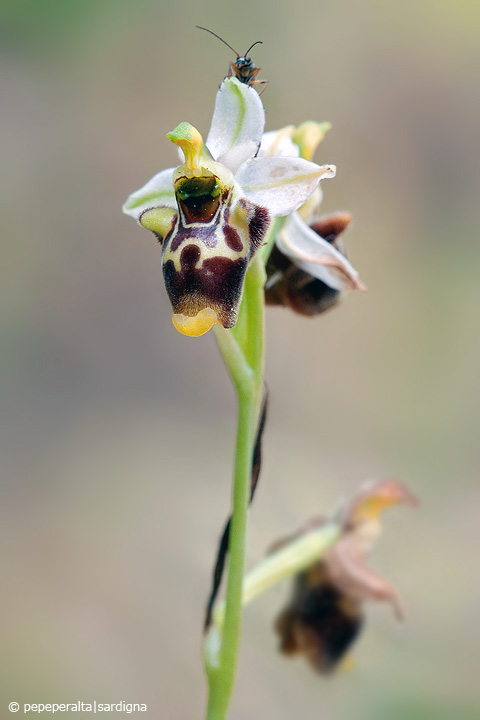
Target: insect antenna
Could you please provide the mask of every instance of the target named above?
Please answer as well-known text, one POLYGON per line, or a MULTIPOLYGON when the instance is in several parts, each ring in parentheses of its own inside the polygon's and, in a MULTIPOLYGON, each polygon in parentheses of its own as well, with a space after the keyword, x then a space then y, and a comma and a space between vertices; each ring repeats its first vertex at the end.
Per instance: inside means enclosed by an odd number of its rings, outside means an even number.
POLYGON ((196 26, 196 28, 205 30, 216 37, 234 52, 238 58, 240 57, 239 53, 233 49, 231 45, 230 45, 222 38, 218 35, 212 31, 204 27, 198 26, 196 26))
POLYGON ((245 53, 243 57, 247 57, 250 50, 257 44, 263 44, 263 41, 257 41, 251 45, 245 53))

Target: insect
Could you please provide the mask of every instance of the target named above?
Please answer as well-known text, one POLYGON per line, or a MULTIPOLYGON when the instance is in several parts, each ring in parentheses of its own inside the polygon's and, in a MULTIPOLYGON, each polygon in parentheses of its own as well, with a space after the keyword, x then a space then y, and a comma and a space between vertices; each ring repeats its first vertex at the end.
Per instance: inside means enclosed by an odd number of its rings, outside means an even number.
POLYGON ((261 91, 260 95, 264 92, 268 84, 268 80, 257 80, 256 78, 261 69, 255 66, 252 60, 248 55, 249 51, 257 44, 262 44, 262 41, 257 41, 250 46, 242 57, 222 38, 211 30, 200 26, 195 26, 199 29, 203 29, 216 37, 234 52, 237 57, 236 61, 230 63, 227 77, 235 76, 239 81, 250 86, 257 85, 265 85, 261 91))

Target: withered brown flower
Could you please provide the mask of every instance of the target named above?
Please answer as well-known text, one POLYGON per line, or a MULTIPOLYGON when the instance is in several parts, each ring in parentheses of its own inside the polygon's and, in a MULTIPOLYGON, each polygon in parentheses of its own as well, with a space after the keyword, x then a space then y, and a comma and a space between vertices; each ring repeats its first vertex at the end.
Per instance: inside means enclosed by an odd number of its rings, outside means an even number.
MULTIPOLYGON (((390 602, 398 619, 404 616, 396 588, 367 565, 367 555, 380 532, 379 513, 385 507, 399 503, 416 504, 415 499, 401 483, 391 480, 364 486, 351 501, 345 504, 337 514, 337 520, 342 526, 342 536, 318 561, 295 578, 293 592, 289 603, 277 619, 275 627, 280 639, 280 650, 287 655, 303 653, 314 669, 321 673, 329 673, 335 669, 359 634, 364 623, 364 605, 367 600, 381 600, 390 602)), ((324 524, 326 520, 316 518, 296 534, 277 543, 275 550, 315 527, 324 524)))
POLYGON ((286 253, 289 227, 282 243, 278 243, 273 249, 266 266, 267 280, 265 287, 266 305, 283 305, 304 316, 312 316, 322 313, 336 305, 340 301, 342 289, 366 289, 348 262, 341 262, 340 258, 347 258, 341 235, 353 221, 349 212, 338 212, 317 218, 308 227, 298 218, 294 235, 300 231, 309 234, 310 245, 308 254, 290 252, 286 253), (335 252, 330 255, 326 255, 325 248, 329 245, 335 252))

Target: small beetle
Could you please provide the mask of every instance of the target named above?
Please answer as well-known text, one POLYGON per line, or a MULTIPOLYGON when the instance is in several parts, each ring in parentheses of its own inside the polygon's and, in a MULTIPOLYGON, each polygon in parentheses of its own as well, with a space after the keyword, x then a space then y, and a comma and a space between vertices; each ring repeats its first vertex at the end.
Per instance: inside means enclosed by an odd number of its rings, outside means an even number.
POLYGON ((262 44, 262 41, 257 41, 249 47, 249 48, 242 57, 222 38, 211 30, 200 26, 195 26, 199 29, 203 29, 216 37, 234 52, 237 56, 237 60, 230 63, 227 77, 235 76, 239 81, 250 86, 257 85, 264 85, 260 95, 264 92, 268 84, 268 80, 259 80, 255 79, 261 69, 255 66, 252 60, 247 53, 257 44, 262 44))

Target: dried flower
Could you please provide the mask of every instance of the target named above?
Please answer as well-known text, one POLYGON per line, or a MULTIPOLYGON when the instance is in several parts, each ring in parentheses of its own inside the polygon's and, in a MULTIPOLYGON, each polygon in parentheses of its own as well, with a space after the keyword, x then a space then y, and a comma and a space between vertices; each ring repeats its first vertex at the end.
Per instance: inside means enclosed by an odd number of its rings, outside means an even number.
MULTIPOLYGON (((321 313, 338 303, 343 290, 366 289, 356 271, 348 261, 343 243, 339 237, 352 221, 350 213, 344 212, 323 216, 317 215, 323 196, 318 187, 303 206, 288 218, 276 239, 276 243, 267 263, 266 303, 272 305, 284 305, 303 315, 311 316, 321 313)), ((329 127, 329 123, 307 122, 296 128, 289 126, 280 131, 265 134, 259 154, 267 154, 271 152, 297 156, 310 160, 329 127)))
MULTIPOLYGON (((290 308, 300 314, 307 316, 313 316, 321 313, 335 306, 340 301, 341 289, 333 288, 331 278, 328 283, 314 275, 316 269, 308 266, 308 270, 302 269, 297 250, 294 254, 295 261, 281 251, 277 243, 273 249, 266 266, 267 280, 265 287, 265 297, 267 305, 282 305, 290 308)), ((340 236, 353 220, 349 212, 342 212, 320 217, 310 225, 310 229, 318 235, 319 239, 318 244, 323 246, 323 241, 328 243, 346 258, 344 246, 340 236)), ((321 267, 325 267, 327 258, 323 252, 323 260, 319 262, 321 267)), ((362 285, 356 280, 353 286, 358 288, 362 285)), ((345 279, 345 286, 349 283, 348 274, 345 279)))
POLYGON ((247 266, 267 232, 272 217, 288 215, 304 204, 316 189, 321 178, 335 176, 335 166, 319 166, 297 156, 274 155, 255 157, 260 146, 265 120, 262 102, 253 88, 232 77, 224 80, 218 91, 212 123, 205 145, 199 132, 187 123, 183 123, 167 136, 184 151, 185 162, 176 169, 171 168, 156 175, 141 189, 130 195, 123 207, 124 212, 154 233, 162 244, 162 265, 167 291, 172 304, 174 325, 182 333, 193 336, 202 335, 216 322, 229 329, 236 324, 247 266))
MULTIPOLYGON (((276 621, 276 630, 281 639, 280 650, 286 654, 303 653, 314 669, 322 673, 333 671, 359 634, 364 621, 364 605, 367 600, 387 601, 391 603, 398 619, 403 618, 403 613, 396 589, 386 580, 366 565, 367 556, 380 532, 379 513, 385 507, 400 503, 415 504, 414 498, 400 482, 386 481, 366 486, 338 512, 337 519, 342 528, 342 537, 321 558, 295 578, 293 594, 289 603, 276 621)), ((324 519, 315 519, 295 535, 282 541, 279 545, 285 545, 314 527, 324 524, 324 519)))

